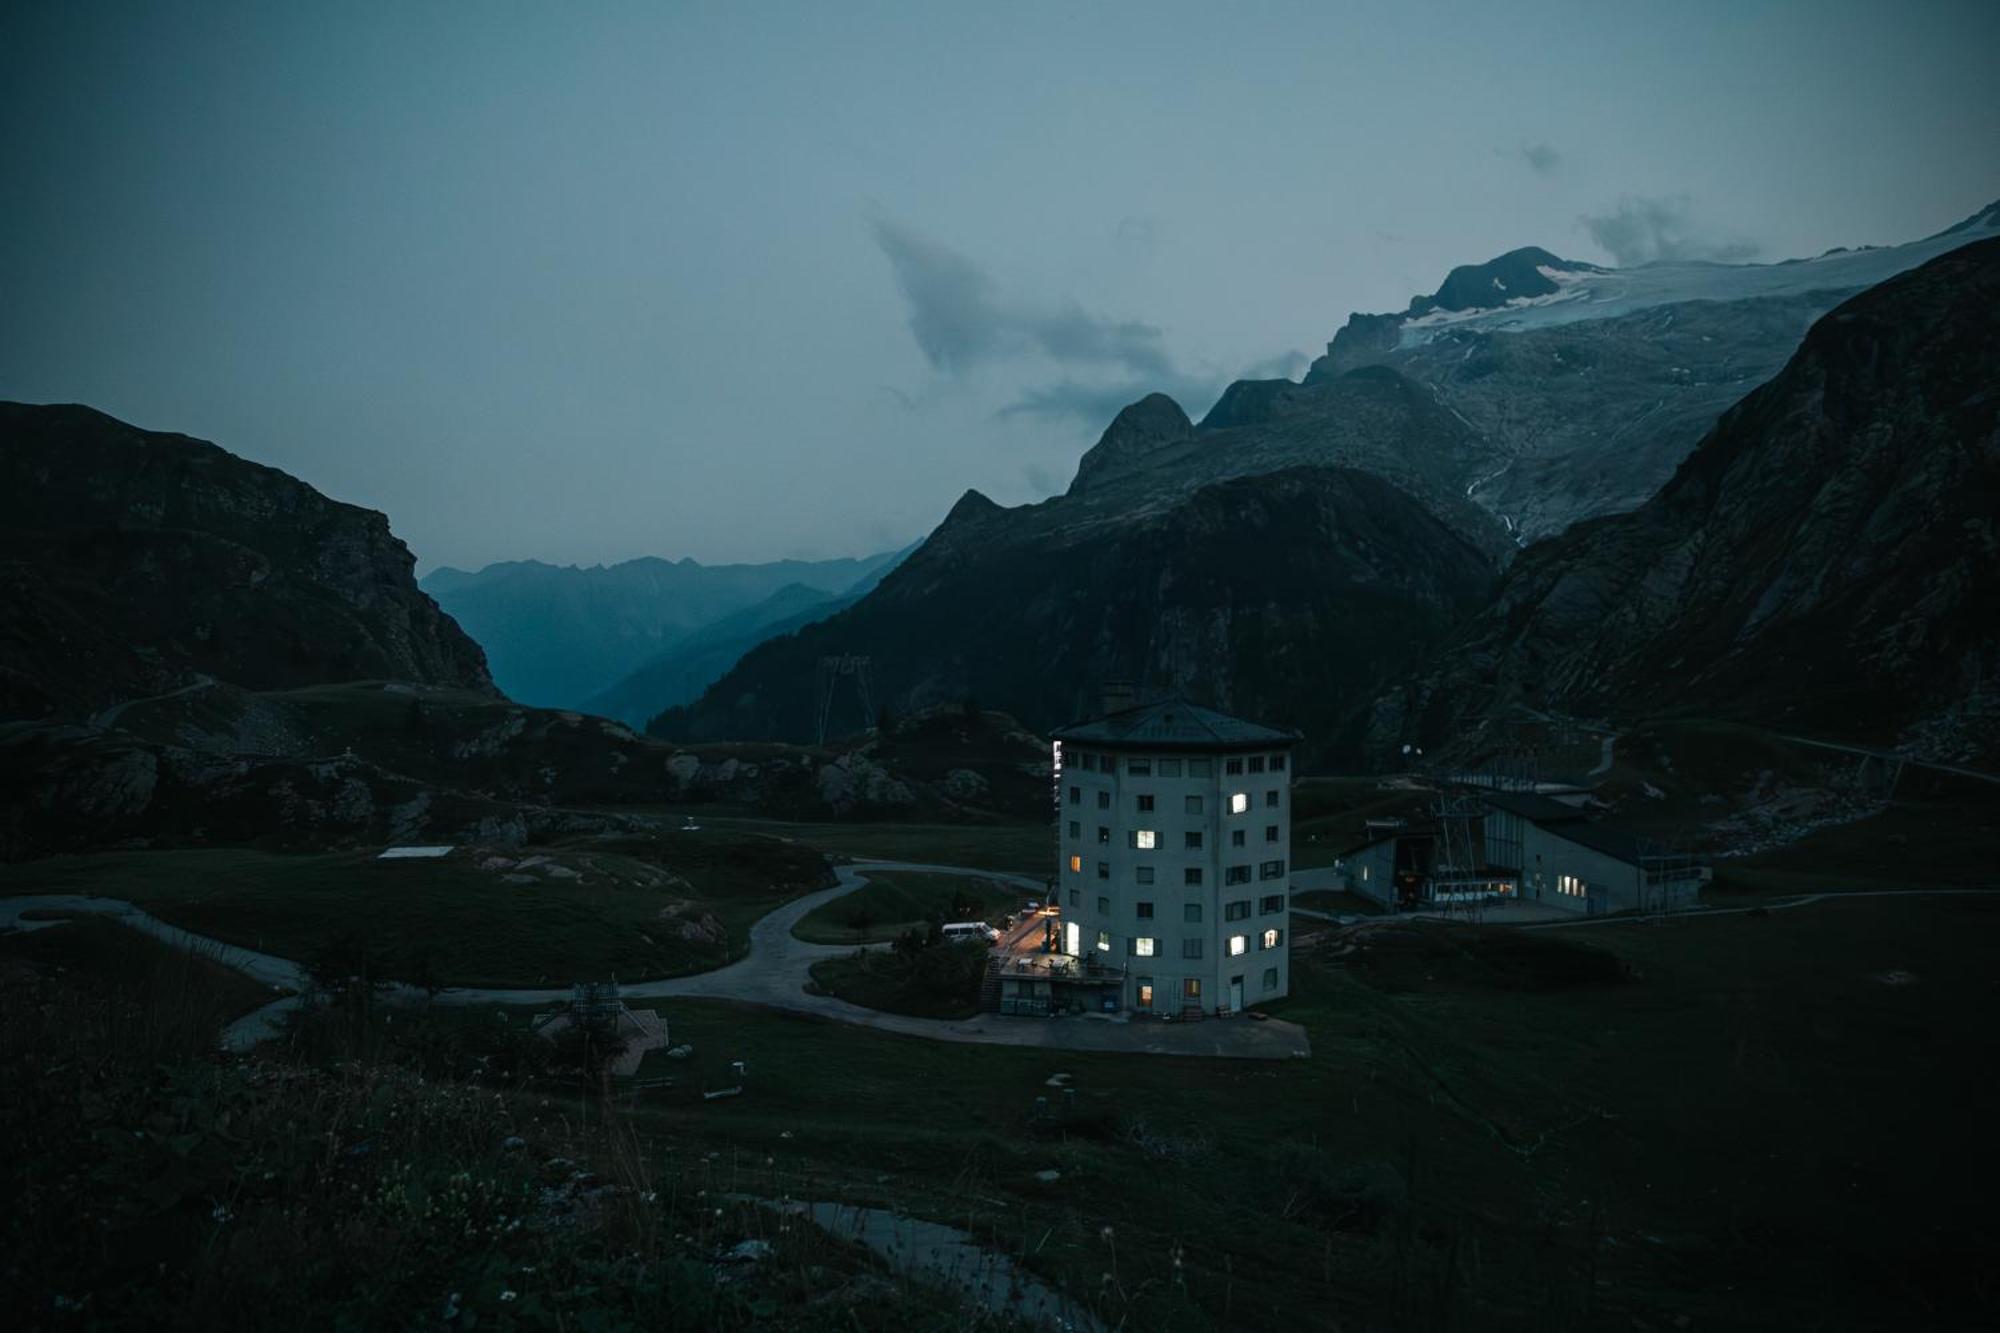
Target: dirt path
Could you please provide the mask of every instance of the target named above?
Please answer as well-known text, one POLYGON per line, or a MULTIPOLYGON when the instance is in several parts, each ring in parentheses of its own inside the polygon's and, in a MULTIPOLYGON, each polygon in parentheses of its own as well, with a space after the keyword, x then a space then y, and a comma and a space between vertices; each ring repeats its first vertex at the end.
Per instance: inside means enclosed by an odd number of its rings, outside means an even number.
POLYGON ((210 687, 216 683, 214 678, 198 672, 195 681, 178 689, 154 696, 124 701, 100 712, 91 718, 89 724, 94 730, 106 730, 112 727, 125 710, 135 705, 161 701, 191 694, 210 687))

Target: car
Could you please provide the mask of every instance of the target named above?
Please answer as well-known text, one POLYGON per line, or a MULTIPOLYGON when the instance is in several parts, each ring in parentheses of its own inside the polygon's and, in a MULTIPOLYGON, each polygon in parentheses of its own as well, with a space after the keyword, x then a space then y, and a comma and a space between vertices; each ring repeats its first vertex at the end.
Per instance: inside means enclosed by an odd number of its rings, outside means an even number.
POLYGON ((984 921, 947 923, 941 927, 942 938, 948 943, 971 939, 983 939, 990 943, 999 941, 1000 931, 984 921))

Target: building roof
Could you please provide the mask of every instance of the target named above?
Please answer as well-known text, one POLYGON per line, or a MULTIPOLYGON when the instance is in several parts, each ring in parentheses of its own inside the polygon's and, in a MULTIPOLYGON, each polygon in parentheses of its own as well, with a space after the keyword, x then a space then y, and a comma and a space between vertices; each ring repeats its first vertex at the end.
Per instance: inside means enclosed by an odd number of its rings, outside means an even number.
POLYGON ((1596 851, 1633 866, 1639 866, 1642 861, 1643 850, 1639 839, 1633 835, 1608 828, 1591 821, 1566 822, 1558 828, 1546 830, 1550 835, 1596 851))
POLYGON ((1116 712, 1100 718, 1055 729, 1051 736, 1068 744, 1101 745, 1109 748, 1218 750, 1287 747, 1303 739, 1301 733, 1292 729, 1279 729, 1241 719, 1176 698, 1166 698, 1116 712))
POLYGON ((1539 823, 1582 821, 1586 813, 1580 808, 1534 793, 1522 791, 1480 791, 1480 799, 1489 805, 1539 823))

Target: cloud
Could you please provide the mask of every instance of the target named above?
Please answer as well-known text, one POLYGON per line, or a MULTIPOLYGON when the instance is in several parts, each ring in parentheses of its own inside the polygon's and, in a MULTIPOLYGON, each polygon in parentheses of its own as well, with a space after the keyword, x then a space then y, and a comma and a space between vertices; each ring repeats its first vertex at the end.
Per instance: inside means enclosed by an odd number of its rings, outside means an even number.
POLYGON ((1714 239, 1693 217, 1691 201, 1685 194, 1674 196, 1623 196, 1611 211, 1579 218, 1593 240, 1621 267, 1659 261, 1698 260, 1721 262, 1741 262, 1755 257, 1761 248, 1751 241, 1714 239))
POLYGON ((1129 215, 1120 219, 1115 229, 1114 240, 1118 246, 1149 254, 1156 248, 1159 240, 1160 223, 1150 216, 1129 215))
POLYGON ((1521 157, 1534 172, 1544 175, 1552 174, 1561 166, 1562 156, 1558 150, 1546 142, 1538 142, 1533 144, 1524 144, 1518 151, 1521 157))
POLYGON ((1172 373, 1160 328, 1143 322, 1109 319, 1086 311, 1074 301, 1045 307, 1002 301, 986 271, 968 257, 894 223, 879 219, 874 225, 875 239, 888 259, 909 308, 909 328, 931 367, 947 374, 961 374, 981 364, 1036 353, 1063 364, 1115 367, 1135 376, 1172 373))
POLYGON ((1298 349, 1288 351, 1267 357, 1253 363, 1244 370, 1241 378, 1251 380, 1285 379, 1297 380, 1310 365, 1311 357, 1298 349))

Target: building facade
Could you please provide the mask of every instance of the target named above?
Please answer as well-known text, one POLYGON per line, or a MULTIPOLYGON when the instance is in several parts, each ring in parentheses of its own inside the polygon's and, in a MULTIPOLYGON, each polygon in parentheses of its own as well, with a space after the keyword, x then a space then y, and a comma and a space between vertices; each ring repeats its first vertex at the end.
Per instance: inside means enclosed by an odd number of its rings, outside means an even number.
POLYGON ((1177 1016, 1237 1013, 1288 994, 1292 753, 1300 736, 1172 699, 1145 704, 1055 731, 1053 760, 1058 816, 1059 951, 1108 979, 1114 1007, 1177 1016))

